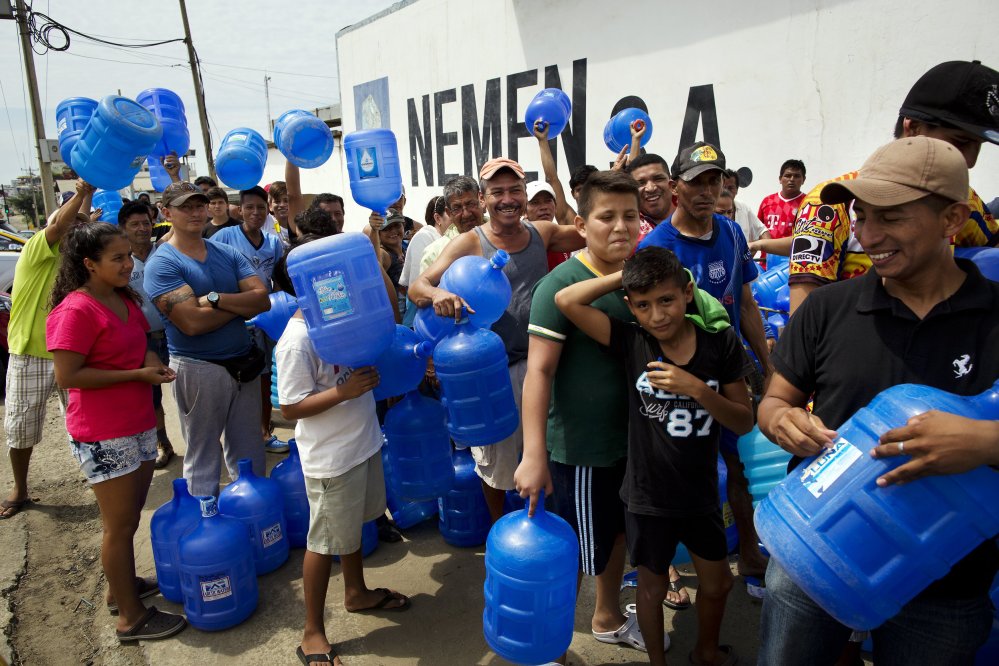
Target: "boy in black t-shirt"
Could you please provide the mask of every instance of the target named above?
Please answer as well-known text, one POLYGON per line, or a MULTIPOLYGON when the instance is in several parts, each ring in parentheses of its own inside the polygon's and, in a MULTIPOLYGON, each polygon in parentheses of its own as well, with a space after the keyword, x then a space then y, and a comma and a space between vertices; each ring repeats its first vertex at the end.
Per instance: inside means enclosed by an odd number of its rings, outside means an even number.
POLYGON ((619 273, 576 283, 558 292, 555 303, 577 327, 624 361, 629 389, 628 463, 620 495, 626 506, 626 536, 633 563, 638 569, 638 621, 653 666, 666 664, 662 636, 663 617, 662 604, 669 584, 668 567, 681 540, 691 553, 698 578, 698 638, 690 659, 695 664, 730 664, 738 659, 730 646, 719 646, 718 639, 726 601, 732 582, 718 492, 717 463, 720 425, 742 435, 752 429, 753 417, 744 379, 752 369, 720 303, 697 288, 672 251, 652 246, 637 253, 619 273), (596 299, 622 287, 638 325, 622 322, 589 305, 596 299))

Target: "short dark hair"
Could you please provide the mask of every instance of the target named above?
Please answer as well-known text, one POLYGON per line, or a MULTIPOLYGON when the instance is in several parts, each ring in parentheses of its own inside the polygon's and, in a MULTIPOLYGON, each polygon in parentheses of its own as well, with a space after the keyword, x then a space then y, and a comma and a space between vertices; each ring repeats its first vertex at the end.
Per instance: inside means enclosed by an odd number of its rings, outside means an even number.
POLYGON ((803 177, 806 175, 806 169, 803 161, 798 159, 787 159, 781 166, 779 176, 782 176, 785 170, 789 168, 795 169, 800 171, 803 177))
POLYGON ((295 222, 299 229, 299 233, 303 235, 312 235, 324 237, 334 235, 338 232, 335 222, 330 214, 317 206, 318 207, 308 209, 296 215, 295 222))
POLYGON ((210 177, 206 176, 200 176, 195 179, 193 184, 199 187, 203 185, 207 185, 210 187, 218 187, 218 184, 216 180, 210 177))
POLYGON ((433 227, 436 222, 434 215, 436 214, 441 215, 444 213, 445 207, 444 197, 442 195, 438 195, 429 200, 425 211, 425 225, 433 227))
POLYGON ((344 199, 337 195, 330 193, 320 193, 315 196, 310 204, 310 208, 318 208, 321 203, 338 203, 342 209, 345 209, 344 199))
POLYGON ((571 174, 571 176, 568 182, 570 191, 574 190, 578 187, 583 185, 591 175, 599 170, 596 166, 585 164, 575 169, 571 174))
POLYGON ((239 196, 241 206, 247 196, 255 196, 261 198, 264 202, 268 202, 268 194, 263 188, 258 185, 251 188, 240 191, 239 196))
POLYGON ((477 196, 480 192, 480 188, 479 183, 472 178, 467 176, 458 176, 446 182, 443 189, 443 194, 446 206, 450 206, 450 201, 453 197, 470 192, 474 192, 477 196))
POLYGON ((274 181, 265 192, 265 196, 269 194, 269 196, 276 200, 284 196, 288 196, 288 190, 285 181, 279 181, 274 181))
POLYGON ((625 262, 622 277, 623 288, 628 293, 643 293, 647 292, 657 285, 669 281, 682 288, 689 282, 690 277, 678 258, 671 250, 656 246, 650 246, 640 250, 632 257, 625 262))
POLYGON ((228 196, 226 192, 222 188, 218 187, 211 187, 205 194, 210 201, 217 199, 225 199, 228 203, 228 196))
POLYGON ((150 195, 146 192, 142 192, 137 195, 136 200, 137 201, 143 198, 144 196, 146 203, 150 202, 150 195))
POLYGON ((148 204, 138 200, 123 204, 119 211, 117 218, 117 222, 122 228, 130 215, 141 214, 148 218, 150 217, 148 204))
POLYGON ((658 154, 650 153, 646 153, 637 157, 628 164, 627 169, 628 173, 631 173, 635 170, 641 167, 653 164, 657 164, 661 165, 666 174, 672 178, 668 164, 666 160, 658 154))
POLYGON ((590 174, 582 186, 579 197, 579 215, 585 219, 591 214, 596 195, 604 193, 614 193, 629 194, 635 197, 636 207, 639 207, 639 187, 637 182, 630 174, 619 171, 597 171, 590 174))

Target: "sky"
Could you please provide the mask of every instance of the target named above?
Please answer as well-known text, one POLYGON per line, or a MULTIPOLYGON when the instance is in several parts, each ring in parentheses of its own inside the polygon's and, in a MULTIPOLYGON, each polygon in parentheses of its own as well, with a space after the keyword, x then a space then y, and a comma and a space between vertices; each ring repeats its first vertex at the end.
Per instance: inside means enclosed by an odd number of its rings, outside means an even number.
MULTIPOLYGON (((392 6, 392 0, 300 0, 277 2, 258 0, 186 0, 193 43, 201 60, 209 124, 215 150, 226 131, 241 126, 253 128, 268 138, 264 76, 269 75, 271 118, 293 108, 313 109, 339 102, 335 32, 392 6)), ((208 173, 186 47, 180 42, 149 48, 134 49, 103 45, 70 33, 69 49, 38 55, 45 47, 36 43, 34 59, 47 139, 57 139, 55 109, 67 97, 82 96, 98 99, 117 92, 132 99, 145 88, 158 87, 174 90, 185 104, 198 173, 208 173)), ((184 37, 179 4, 176 0, 137 3, 129 0, 33 0, 33 9, 76 31, 118 43, 159 41, 184 37)), ((19 38, 15 21, 0 21, 0 97, 5 113, 0 116, 0 185, 31 169, 38 169, 19 38)), ((55 29, 49 38, 57 47, 66 42, 55 29)))

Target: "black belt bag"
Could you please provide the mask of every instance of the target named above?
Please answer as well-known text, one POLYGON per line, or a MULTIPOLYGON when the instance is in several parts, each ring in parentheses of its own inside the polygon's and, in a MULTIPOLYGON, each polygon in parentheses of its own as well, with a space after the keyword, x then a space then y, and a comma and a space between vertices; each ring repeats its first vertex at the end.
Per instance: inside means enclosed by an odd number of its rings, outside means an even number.
POLYGON ((253 343, 247 353, 241 356, 218 360, 206 359, 212 363, 224 367, 231 376, 239 383, 245 383, 255 380, 263 371, 266 364, 265 352, 253 343))

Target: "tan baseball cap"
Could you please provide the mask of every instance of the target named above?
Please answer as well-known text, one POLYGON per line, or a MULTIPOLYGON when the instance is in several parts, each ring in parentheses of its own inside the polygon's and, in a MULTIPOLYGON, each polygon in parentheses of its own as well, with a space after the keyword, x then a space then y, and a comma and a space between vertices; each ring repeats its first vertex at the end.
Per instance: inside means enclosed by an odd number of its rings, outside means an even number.
POLYGON ((518 162, 505 158, 493 158, 486 162, 480 170, 479 178, 482 180, 488 180, 493 177, 496 173, 503 169, 509 169, 521 179, 525 178, 525 172, 518 162))
POLYGON ((180 205, 193 198, 198 198, 202 200, 206 203, 210 203, 208 197, 202 192, 200 188, 186 181, 172 182, 164 191, 161 198, 162 206, 169 207, 175 207, 180 205))
POLYGON ((954 201, 966 201, 969 191, 969 174, 965 159, 961 152, 947 142, 923 136, 915 136, 898 139, 880 148, 872 154, 861 168, 856 179, 830 183, 821 190, 822 203, 841 204, 856 199, 875 206, 894 206, 911 202, 932 194, 954 201))

